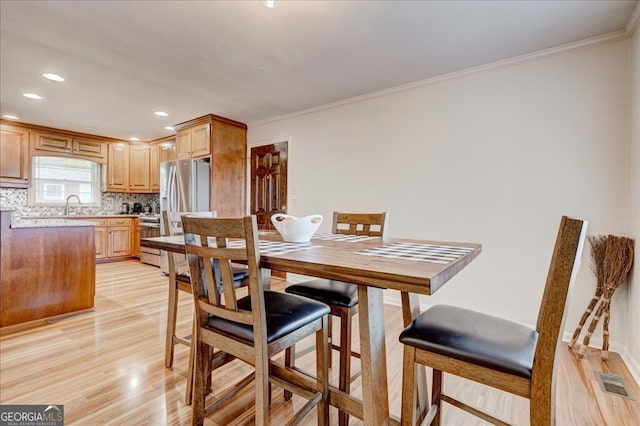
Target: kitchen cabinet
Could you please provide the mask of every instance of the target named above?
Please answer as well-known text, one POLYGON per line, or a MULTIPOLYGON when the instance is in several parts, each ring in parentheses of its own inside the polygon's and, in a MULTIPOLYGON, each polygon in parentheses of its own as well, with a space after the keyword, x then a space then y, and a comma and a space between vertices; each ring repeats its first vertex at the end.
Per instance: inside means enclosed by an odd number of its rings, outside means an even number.
POLYGON ((159 156, 160 150, 159 145, 152 145, 150 148, 150 167, 149 178, 150 188, 151 192, 159 192, 160 186, 159 169, 159 165, 160 161, 159 156))
POLYGON ((128 144, 122 143, 113 143, 108 145, 107 179, 107 183, 106 185, 107 191, 120 192, 124 192, 129 190, 129 148, 128 144))
POLYGON ((30 133, 28 129, 6 125, 0 125, 0 187, 28 188, 30 185, 30 133))
POLYGON ((96 225, 95 230, 95 236, 96 256, 96 260, 101 260, 107 258, 107 231, 106 220, 104 225, 100 226, 96 225))
POLYGON ((176 154, 178 158, 209 158, 211 167, 210 194, 210 209, 216 211, 219 216, 241 216, 246 214, 246 124, 210 114, 172 126, 177 130, 176 139, 176 154))
POLYGON ((159 165, 160 151, 156 145, 145 143, 130 144, 124 143, 114 143, 109 145, 108 154, 106 190, 110 192, 125 192, 148 193, 159 191, 159 165))
POLYGON ((121 257, 127 257, 131 256, 131 228, 132 218, 123 218, 111 219, 108 219, 108 233, 107 256, 108 258, 121 257))
POLYGON ((211 128, 211 123, 204 123, 185 128, 176 134, 176 152, 177 158, 200 158, 210 155, 211 151, 211 144, 210 140, 211 128))
POLYGON ((107 159, 107 146, 105 142, 87 137, 82 137, 64 133, 38 131, 33 133, 33 155, 51 155, 50 153, 55 153, 53 155, 85 159, 102 163, 106 163, 107 159))
POLYGON ((136 192, 149 192, 150 188, 150 167, 151 163, 150 158, 150 146, 146 144, 129 145, 129 190, 136 192))
POLYGON ((0 328, 88 310, 94 307, 95 287, 95 258, 93 254, 94 236, 92 226, 61 225, 22 227, 11 227, 13 211, 0 211, 0 253, 0 268, 2 275, 0 282, 0 328))
POLYGON ((121 259, 133 256, 134 240, 132 236, 135 232, 134 223, 138 218, 124 217, 103 217, 77 216, 66 218, 69 220, 75 220, 86 221, 95 223, 95 256, 96 262, 102 262, 121 259))
POLYGON ((140 258, 140 239, 141 227, 140 222, 138 218, 133 218, 133 225, 132 248, 132 256, 140 258))
POLYGON ((159 163, 176 160, 177 159, 176 148, 176 144, 175 137, 166 141, 159 143, 158 147, 159 149, 159 163))
POLYGON ((151 142, 150 153, 150 192, 159 192, 160 188, 160 174, 159 176, 160 163, 168 161, 172 161, 176 159, 176 146, 175 137, 168 137, 151 142))

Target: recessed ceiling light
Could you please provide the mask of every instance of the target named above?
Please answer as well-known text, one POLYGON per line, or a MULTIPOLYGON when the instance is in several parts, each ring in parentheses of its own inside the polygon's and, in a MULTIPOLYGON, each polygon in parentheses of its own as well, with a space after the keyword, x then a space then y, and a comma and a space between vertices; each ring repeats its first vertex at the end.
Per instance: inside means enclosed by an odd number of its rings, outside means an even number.
POLYGON ((277 0, 263 0, 263 4, 268 8, 275 8, 276 6, 277 0))
POLYGON ((170 131, 174 131, 175 129, 171 126, 166 126, 163 128, 170 131))
POLYGON ((14 115, 9 114, 5 114, 1 117, 12 120, 17 120, 20 118, 14 115))
POLYGON ((136 137, 130 137, 129 140, 134 141, 139 141, 140 139, 136 137))
POLYGON ((41 100, 42 98, 41 96, 34 93, 23 93, 23 96, 28 98, 30 99, 37 100, 41 100))
POLYGON ((163 111, 156 111, 154 114, 161 117, 167 117, 168 115, 168 113, 163 111))
POLYGON ((66 80, 61 76, 57 74, 53 73, 43 73, 42 76, 47 79, 53 81, 58 82, 62 82, 66 80))

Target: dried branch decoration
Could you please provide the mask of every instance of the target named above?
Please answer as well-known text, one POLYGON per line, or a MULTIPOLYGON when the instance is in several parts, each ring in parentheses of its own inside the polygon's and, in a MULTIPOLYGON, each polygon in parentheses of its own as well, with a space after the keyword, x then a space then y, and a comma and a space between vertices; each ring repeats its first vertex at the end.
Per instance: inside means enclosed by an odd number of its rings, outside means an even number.
POLYGON ((591 245, 591 269, 595 276, 597 281, 595 293, 583 315, 577 327, 569 344, 569 349, 574 346, 584 325, 596 306, 598 307, 587 331, 579 350, 579 356, 583 357, 593 333, 601 317, 603 317, 603 346, 601 354, 601 359, 606 360, 608 356, 609 338, 609 332, 608 328, 610 316, 611 299, 615 291, 625 280, 633 264, 634 252, 634 239, 610 235, 601 236, 589 236, 588 240, 591 245))

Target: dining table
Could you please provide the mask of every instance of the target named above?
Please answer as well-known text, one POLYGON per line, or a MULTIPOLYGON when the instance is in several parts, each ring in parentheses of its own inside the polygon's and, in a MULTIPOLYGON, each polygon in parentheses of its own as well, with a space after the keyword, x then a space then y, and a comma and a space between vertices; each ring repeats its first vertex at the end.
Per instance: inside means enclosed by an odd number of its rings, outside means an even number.
MULTIPOLYGON (((390 416, 387 377, 383 290, 400 291, 403 322, 407 325, 420 314, 419 295, 432 295, 481 253, 482 245, 477 243, 438 241, 408 238, 389 238, 339 234, 315 234, 309 242, 299 243, 284 242, 279 234, 274 231, 259 231, 260 255, 260 266, 269 270, 348 282, 358 284, 360 348, 362 391, 361 399, 330 386, 329 402, 333 406, 362 420, 365 425, 400 424, 397 416, 390 416)), ((141 246, 181 253, 185 252, 184 236, 141 238, 141 246)), ((427 391, 426 372, 422 369, 418 369, 418 408, 421 414, 426 413, 428 406, 426 399, 427 391)))

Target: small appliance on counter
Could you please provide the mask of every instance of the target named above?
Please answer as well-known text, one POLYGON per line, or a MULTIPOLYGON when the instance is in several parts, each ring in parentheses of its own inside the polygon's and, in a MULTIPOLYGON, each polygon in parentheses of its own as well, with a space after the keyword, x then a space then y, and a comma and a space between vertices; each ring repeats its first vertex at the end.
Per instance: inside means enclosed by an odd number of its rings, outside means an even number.
POLYGON ((129 214, 129 204, 127 203, 122 203, 120 207, 120 209, 119 213, 122 214, 129 214))
POLYGON ((134 203, 132 213, 135 214, 140 214, 143 212, 142 205, 141 203, 134 203))
POLYGON ((144 207, 143 212, 148 215, 152 214, 152 209, 150 205, 148 204, 147 203, 144 207))

